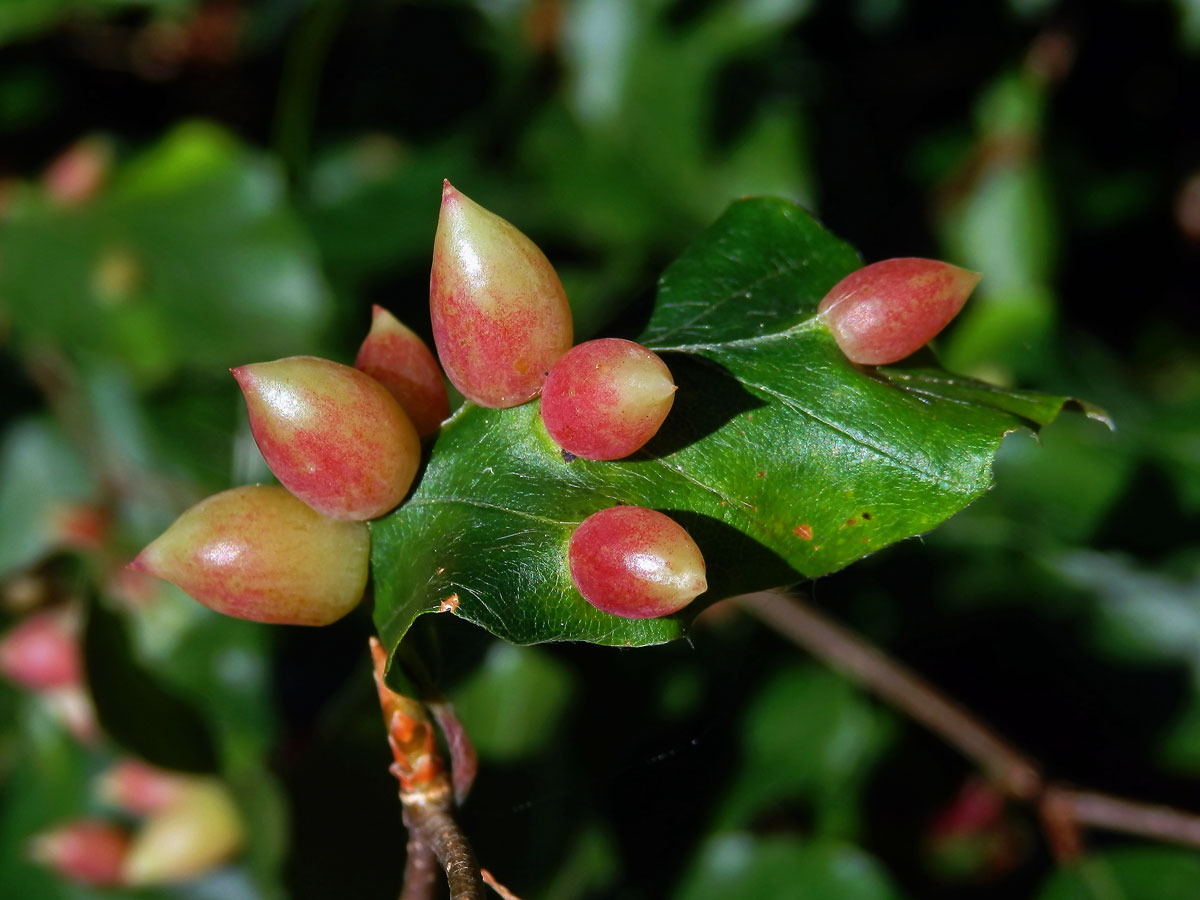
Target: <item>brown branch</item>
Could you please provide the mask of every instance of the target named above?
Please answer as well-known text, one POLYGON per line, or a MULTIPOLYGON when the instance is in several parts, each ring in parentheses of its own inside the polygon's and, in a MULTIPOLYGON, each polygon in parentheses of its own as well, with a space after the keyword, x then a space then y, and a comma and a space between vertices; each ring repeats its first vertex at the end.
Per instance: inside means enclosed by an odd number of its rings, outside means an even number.
POLYGON ((1142 803, 1093 791, 1074 789, 1052 784, 1047 788, 1044 802, 1053 803, 1067 811, 1075 822, 1098 828, 1155 839, 1200 847, 1200 817, 1169 807, 1142 803))
POLYGON ((998 736, 992 728, 883 651, 827 617, 793 595, 776 592, 761 592, 736 598, 741 607, 819 659, 862 685, 929 729, 977 764, 998 787, 1014 799, 1034 805, 1041 818, 1048 842, 1059 860, 1071 859, 1083 852, 1081 828, 1090 827, 1200 847, 1200 817, 1181 811, 1046 782, 1037 762, 998 736))
POLYGON ((409 832, 406 850, 406 863, 399 900, 433 900, 439 873, 436 856, 433 851, 418 835, 411 823, 405 808, 404 823, 409 832))
POLYGON ((987 726, 915 674, 887 656, 878 648, 819 613, 793 596, 780 593, 763 592, 738 598, 742 607, 835 669, 851 677, 947 740, 980 765, 990 779, 1006 792, 1019 799, 1032 800, 1041 792, 1042 779, 1037 764, 1000 738, 987 726))
POLYGON ((484 888, 481 872, 469 842, 454 817, 452 811, 452 793, 448 779, 439 791, 401 792, 401 798, 405 812, 405 821, 412 834, 418 835, 423 843, 430 847, 445 872, 452 900, 483 900, 484 888))
POLYGON ((429 857, 431 852, 445 872, 452 900, 482 900, 484 887, 480 869, 469 843, 453 815, 453 788, 435 740, 434 727, 425 706, 418 701, 392 691, 384 681, 386 654, 378 640, 371 638, 370 645, 374 666, 374 678, 394 760, 390 769, 399 782, 404 821, 409 831, 408 855, 401 900, 427 900, 432 891, 429 857))

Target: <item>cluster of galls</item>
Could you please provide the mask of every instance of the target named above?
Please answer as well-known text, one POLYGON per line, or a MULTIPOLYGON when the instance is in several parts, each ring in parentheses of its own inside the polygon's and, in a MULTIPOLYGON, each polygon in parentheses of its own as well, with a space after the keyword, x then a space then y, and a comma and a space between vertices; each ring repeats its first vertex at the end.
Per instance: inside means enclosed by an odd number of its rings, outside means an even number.
POLYGON ((135 818, 140 822, 135 830, 115 818, 91 817, 66 822, 35 837, 29 847, 32 857, 72 882, 100 887, 143 887, 181 883, 203 875, 226 863, 240 848, 245 837, 242 820, 228 788, 217 778, 169 772, 129 758, 113 766, 96 782, 99 801, 122 814, 123 819, 135 818))
MULTIPOLYGON (((338 620, 358 603, 368 575, 369 535, 364 521, 386 514, 406 497, 420 462, 420 438, 437 431, 449 411, 441 369, 466 399, 486 408, 509 408, 541 396, 541 419, 550 438, 570 457, 611 461, 634 454, 655 435, 671 408, 676 387, 665 363, 650 350, 626 339, 598 339, 574 346, 570 308, 559 278, 542 252, 513 225, 476 204, 445 182, 430 276, 430 311, 438 360, 412 331, 379 307, 353 368, 315 357, 296 357, 232 370, 245 396, 253 435, 268 465, 284 487, 241 487, 212 497, 189 510, 130 565, 174 582, 202 603, 230 615, 267 622, 319 625, 338 620)), ((585 519, 570 540, 565 562, 582 597, 601 610, 632 619, 678 612, 707 588, 703 556, 689 534, 664 514, 638 507, 612 507, 585 519)), ((900 259, 865 267, 837 284, 819 305, 819 314, 851 361, 871 365, 897 361, 922 346, 955 315, 978 279, 974 274, 931 260, 900 259)))
MULTIPOLYGON (((630 341, 605 339, 572 347, 572 318, 560 279, 539 249, 514 227, 445 184, 430 280, 430 309, 438 360, 418 337, 379 306, 353 367, 314 357, 297 357, 239 367, 232 372, 244 394, 252 433, 267 464, 282 486, 245 486, 214 495, 191 508, 129 565, 173 582, 194 598, 221 613, 262 622, 321 625, 340 619, 360 601, 369 567, 368 520, 387 514, 407 496, 421 460, 421 438, 436 432, 450 411, 442 371, 467 399, 486 408, 508 408, 540 396, 547 433, 570 455, 595 460, 627 457, 653 437, 670 409, 675 388, 665 364, 652 352, 630 341)), ((581 527, 569 546, 569 566, 582 595, 599 608, 628 617, 663 615, 683 607, 706 588, 701 552, 681 528, 661 513, 636 508, 636 529, 626 507, 619 510, 629 529, 581 527)))
MULTIPOLYGON (((471 201, 446 182, 444 186, 431 275, 431 313, 435 343, 449 379, 465 397, 484 407, 509 408, 541 395, 540 414, 548 435, 570 456, 592 460, 615 460, 636 452, 655 435, 672 406, 675 386, 667 366, 650 350, 626 339, 597 339, 572 347, 573 331, 570 309, 561 282, 541 251, 514 226, 471 201)), ((707 588, 703 555, 688 534, 665 514, 640 507, 612 507, 596 513, 583 522, 570 539, 568 557, 571 578, 582 596, 598 609, 627 618, 657 617, 679 611, 707 588)))
MULTIPOLYGON (((129 758, 109 768, 96 783, 96 798, 113 813, 64 821, 34 838, 29 847, 31 857, 70 881, 95 886, 144 886, 172 884, 199 877, 226 863, 239 851, 244 839, 243 821, 227 785, 218 778, 166 771, 129 758)), ((70 604, 33 613, 0 637, 0 675, 48 703, 50 709, 60 715, 69 731, 85 745, 94 745, 100 736, 85 686, 80 644, 78 611, 70 604)))

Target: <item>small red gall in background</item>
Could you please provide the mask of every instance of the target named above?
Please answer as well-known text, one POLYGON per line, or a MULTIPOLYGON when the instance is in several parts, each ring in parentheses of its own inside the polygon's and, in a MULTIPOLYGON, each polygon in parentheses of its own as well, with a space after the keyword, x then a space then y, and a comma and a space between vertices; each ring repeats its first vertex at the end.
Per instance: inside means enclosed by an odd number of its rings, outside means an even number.
POLYGON ((554 364, 546 380, 541 399, 541 415, 549 436, 563 449, 577 457, 594 460, 620 459, 637 451, 655 435, 671 409, 676 389, 669 369, 655 353, 633 341, 607 338, 585 342, 571 349, 554 364))
POLYGON ((194 777, 175 773, 155 767, 136 759, 128 758, 115 764, 104 773, 96 783, 96 794, 101 801, 126 812, 138 815, 150 815, 166 807, 176 800, 194 777))
POLYGON ((874 263, 855 271, 837 283, 819 303, 817 312, 827 324, 840 348, 851 361, 863 365, 883 365, 899 361, 923 347, 953 319, 981 278, 979 274, 939 261, 916 258, 897 258, 874 263))
POLYGON ((488 408, 514 407, 537 396, 553 363, 572 346, 573 336, 571 312, 561 282, 548 260, 532 241, 510 223, 472 201, 448 183, 444 184, 430 279, 430 308, 434 339, 439 359, 450 381, 470 401, 488 408))
POLYGON ((707 589, 704 559, 696 543, 680 525, 663 513, 636 506, 618 506, 602 510, 586 518, 571 536, 568 551, 570 574, 575 587, 590 604, 603 611, 626 618, 650 618, 668 615, 680 611, 707 589))
POLYGON ((374 305, 370 332, 358 351, 354 367, 379 381, 395 398, 412 422, 419 436, 423 437, 436 431, 449 414, 449 402, 441 370, 433 354, 420 337, 381 306, 374 305))
POLYGON ((29 846, 29 854, 32 859, 50 869, 66 880, 80 884, 97 887, 113 887, 123 883, 123 870, 130 844, 130 837, 124 828, 109 822, 94 820, 75 820, 34 837, 29 846))
POLYGON ((78 632, 78 618, 74 610, 52 609, 32 614, 8 631, 0 640, 0 672, 12 682, 30 690, 46 691, 82 684, 82 664, 78 632))
POLYGON ((89 136, 80 140, 63 151, 51 161, 43 174, 43 183, 48 196, 55 204, 66 207, 75 207, 83 205, 100 193, 110 176, 113 162, 113 148, 111 140, 102 136, 89 136))

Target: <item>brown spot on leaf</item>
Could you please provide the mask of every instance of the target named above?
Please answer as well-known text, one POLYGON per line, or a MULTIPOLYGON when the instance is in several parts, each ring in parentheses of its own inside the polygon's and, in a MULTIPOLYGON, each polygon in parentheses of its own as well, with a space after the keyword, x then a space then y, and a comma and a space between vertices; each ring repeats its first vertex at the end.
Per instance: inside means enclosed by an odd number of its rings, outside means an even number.
POLYGON ((766 474, 767 474, 765 470, 760 470, 756 472, 756 477, 760 479, 765 478, 766 474))
POLYGON ((851 517, 846 520, 845 525, 848 527, 852 527, 856 525, 858 521, 855 517, 851 517))
POLYGON ((457 593, 453 593, 439 603, 438 613, 448 612, 455 613, 459 605, 459 597, 457 593))
POLYGON ((810 524, 800 524, 793 529, 793 533, 798 537, 804 540, 811 540, 813 537, 813 530, 810 524))

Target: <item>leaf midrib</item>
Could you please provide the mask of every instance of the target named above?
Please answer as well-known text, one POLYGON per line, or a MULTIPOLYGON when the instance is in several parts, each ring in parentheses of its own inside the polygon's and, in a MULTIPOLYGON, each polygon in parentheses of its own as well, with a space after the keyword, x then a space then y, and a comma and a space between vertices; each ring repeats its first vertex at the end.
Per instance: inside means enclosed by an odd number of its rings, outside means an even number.
MULTIPOLYGON (((738 298, 747 296, 776 280, 807 266, 810 260, 804 258, 800 258, 789 262, 730 292, 720 299, 706 304, 702 310, 688 321, 676 325, 658 334, 647 339, 647 345, 655 349, 671 349, 662 346, 660 342, 675 334, 689 330, 699 322, 738 298)), ((760 339, 768 335, 756 335, 747 340, 754 340, 760 339)), ((669 300, 664 308, 673 308, 669 300)), ((804 324, 813 320, 816 316, 811 316, 804 324)), ((790 330, 793 326, 789 326, 785 331, 790 330)))

